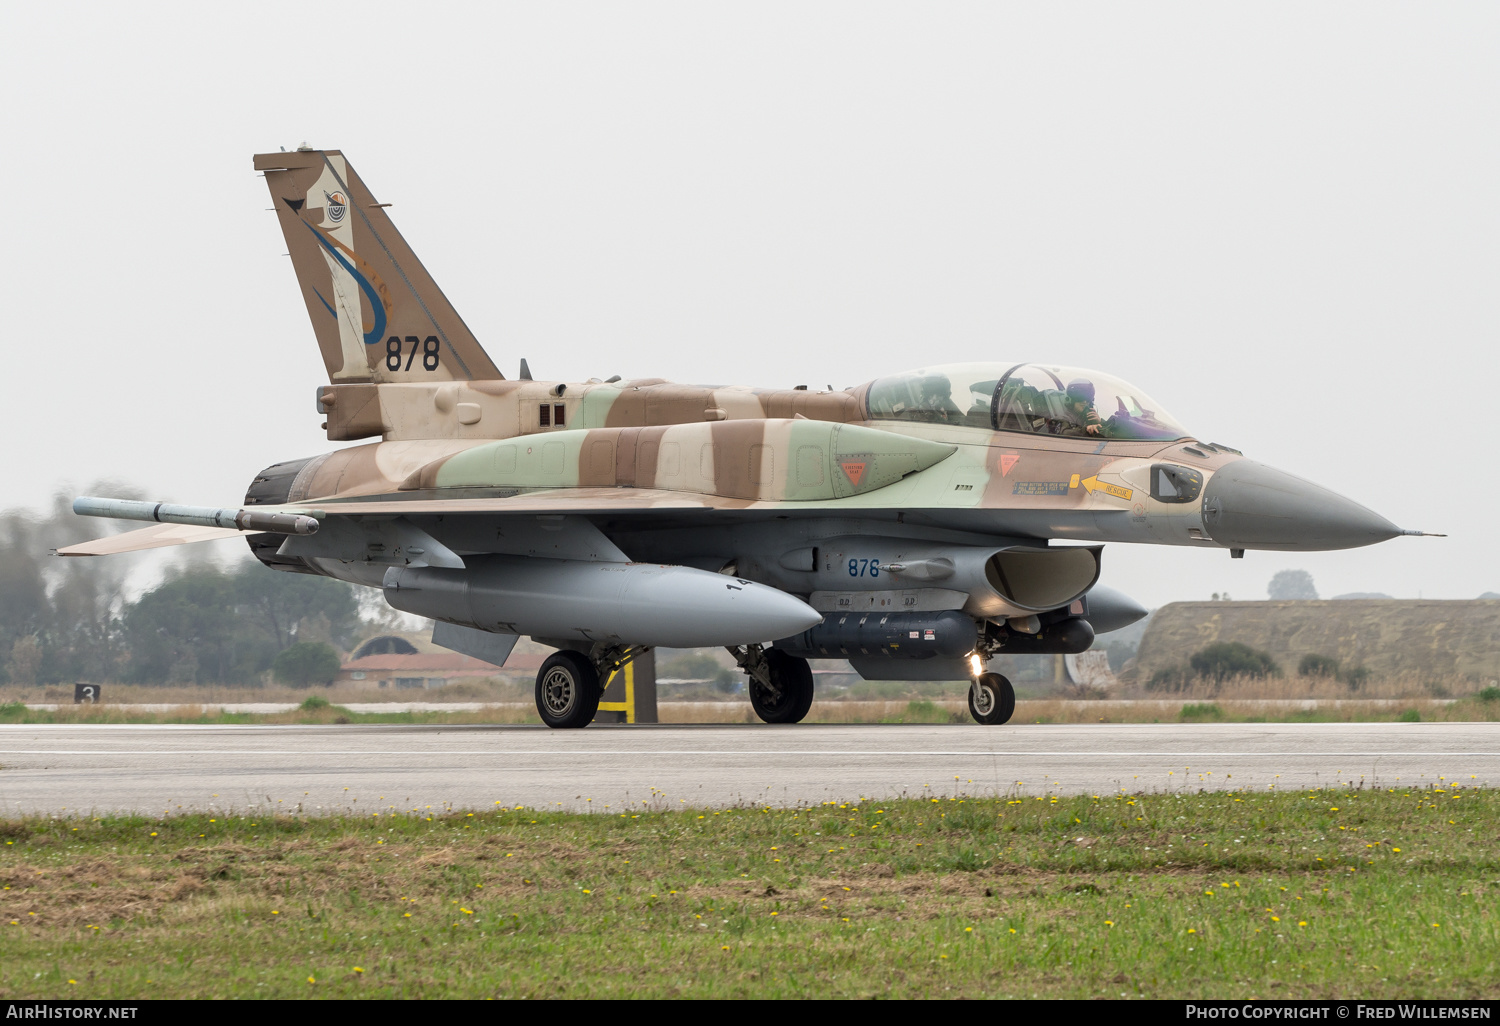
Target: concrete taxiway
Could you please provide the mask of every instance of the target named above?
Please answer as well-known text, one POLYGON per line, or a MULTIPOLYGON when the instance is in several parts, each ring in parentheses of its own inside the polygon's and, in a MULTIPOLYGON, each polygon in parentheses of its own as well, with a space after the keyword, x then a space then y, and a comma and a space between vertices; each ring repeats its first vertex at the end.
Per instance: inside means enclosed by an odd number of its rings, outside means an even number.
POLYGON ((363 726, 0 725, 0 806, 6 813, 173 812, 192 809, 276 809, 316 814, 350 809, 514 805, 620 812, 624 807, 775 805, 906 795, 1083 793, 1364 786, 1419 786, 1444 780, 1489 786, 1500 781, 1500 723, 1342 723, 1316 724, 937 725, 596 726, 577 732, 526 726, 363 726))

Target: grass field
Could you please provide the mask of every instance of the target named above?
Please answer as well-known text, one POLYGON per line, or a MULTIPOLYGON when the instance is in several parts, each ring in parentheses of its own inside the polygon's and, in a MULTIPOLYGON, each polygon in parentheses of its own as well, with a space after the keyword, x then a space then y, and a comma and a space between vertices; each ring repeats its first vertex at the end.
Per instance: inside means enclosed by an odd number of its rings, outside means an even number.
POLYGON ((0 998, 208 997, 671 996, 1461 997, 1500 996, 1494 959, 1500 948, 1500 794, 1446 781, 1426 790, 974 798, 961 795, 795 808, 688 809, 664 795, 628 813, 568 814, 499 806, 478 815, 381 803, 368 818, 246 818, 233 813, 172 818, 34 819, 0 821, 0 998))

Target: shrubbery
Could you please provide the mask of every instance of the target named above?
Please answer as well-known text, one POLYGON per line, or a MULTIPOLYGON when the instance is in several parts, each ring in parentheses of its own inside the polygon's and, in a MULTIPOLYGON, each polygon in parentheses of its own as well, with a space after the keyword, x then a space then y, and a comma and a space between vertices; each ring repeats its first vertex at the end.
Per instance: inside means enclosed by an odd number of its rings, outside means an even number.
POLYGON ((1239 642, 1219 642, 1206 647, 1189 658, 1189 665, 1198 677, 1220 683, 1226 679, 1238 676, 1261 677, 1282 675, 1280 669, 1270 655, 1239 642))
POLYGON ((1158 670, 1144 685, 1148 691, 1174 692, 1184 690, 1197 680, 1205 680, 1217 685, 1230 678, 1241 676, 1258 678, 1281 675, 1280 668, 1270 655, 1239 642, 1219 642, 1208 646, 1191 656, 1187 665, 1158 670))
POLYGON ((1338 659, 1324 655, 1309 653, 1302 658, 1298 667, 1298 675, 1306 677, 1333 678, 1346 684, 1351 691, 1358 689, 1369 676, 1369 669, 1361 666, 1343 669, 1338 659))
POLYGON ((1297 669, 1300 676, 1317 677, 1337 677, 1339 673, 1340 663, 1338 659, 1318 654, 1311 653, 1302 657, 1297 669))

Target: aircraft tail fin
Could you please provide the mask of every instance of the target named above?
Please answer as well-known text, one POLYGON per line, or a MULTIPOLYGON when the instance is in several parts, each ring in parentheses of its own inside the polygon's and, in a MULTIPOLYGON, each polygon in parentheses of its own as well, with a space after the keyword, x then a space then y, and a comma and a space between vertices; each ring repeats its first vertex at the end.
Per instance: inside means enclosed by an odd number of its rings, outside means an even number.
POLYGON ((501 379, 501 374, 391 221, 340 151, 303 150, 255 155, 254 167, 264 173, 331 382, 392 382, 501 379))

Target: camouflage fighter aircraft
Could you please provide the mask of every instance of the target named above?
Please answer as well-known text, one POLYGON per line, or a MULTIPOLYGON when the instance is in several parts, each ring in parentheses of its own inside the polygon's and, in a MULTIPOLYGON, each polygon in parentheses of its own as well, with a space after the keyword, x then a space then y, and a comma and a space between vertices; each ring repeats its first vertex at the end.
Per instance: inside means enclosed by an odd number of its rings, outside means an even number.
POLYGON ((587 726, 610 674, 650 646, 725 646, 748 675, 749 700, 763 721, 799 722, 814 698, 809 659, 845 658, 867 679, 971 679, 970 710, 980 724, 1006 723, 1015 704, 1010 683, 985 667, 997 654, 1082 652, 1099 632, 1124 626, 1145 612, 1126 596, 1097 586, 1103 542, 1133 542, 1219 549, 1324 550, 1366 545, 1404 533, 1379 515, 1328 490, 1192 436, 1146 393, 1105 373, 1043 364, 988 361, 922 368, 839 391, 681 385, 658 378, 548 381, 502 375, 339 150, 258 154, 330 380, 315 395, 329 441, 377 440, 269 467, 255 476, 238 510, 78 498, 77 513, 157 522, 151 527, 60 550, 63 555, 96 555, 245 534, 255 558, 275 570, 323 575, 382 590, 392 607, 435 620, 434 642, 500 665, 522 634, 556 649, 536 677, 537 710, 551 727, 587 726))

